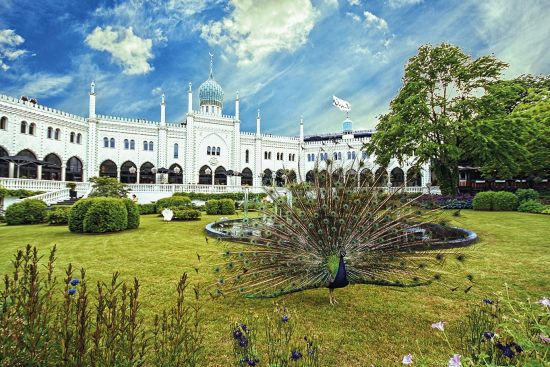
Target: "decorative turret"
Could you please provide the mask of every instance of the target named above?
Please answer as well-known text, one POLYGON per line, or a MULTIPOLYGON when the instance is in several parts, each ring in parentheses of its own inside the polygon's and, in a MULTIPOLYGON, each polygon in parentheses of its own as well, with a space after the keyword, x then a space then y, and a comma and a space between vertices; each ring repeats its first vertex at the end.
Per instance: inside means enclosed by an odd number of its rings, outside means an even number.
POLYGON ((235 119, 238 120, 240 119, 239 107, 239 92, 237 91, 235 103, 235 119))
POLYGON ((300 142, 303 142, 304 140, 304 127, 303 116, 302 114, 300 121, 300 142))
POLYGON ((161 100, 161 112, 160 121, 160 125, 164 126, 166 125, 165 112, 165 95, 166 94, 162 93, 161 100))
POLYGON ((353 132, 353 123, 349 116, 343 121, 343 133, 346 134, 352 134, 353 132))
POLYGON ((95 87, 95 83, 93 80, 90 85, 89 104, 89 118, 95 118, 96 116, 96 98, 95 87))
POLYGON ((224 99, 224 94, 223 90, 219 84, 214 80, 213 73, 213 56, 214 55, 210 54, 210 70, 209 77, 199 88, 199 96, 201 111, 203 113, 218 115, 222 115, 222 110, 224 99))
POLYGON ((259 108, 257 112, 256 127, 256 136, 259 137, 260 135, 260 129, 261 121, 260 114, 260 110, 259 108))

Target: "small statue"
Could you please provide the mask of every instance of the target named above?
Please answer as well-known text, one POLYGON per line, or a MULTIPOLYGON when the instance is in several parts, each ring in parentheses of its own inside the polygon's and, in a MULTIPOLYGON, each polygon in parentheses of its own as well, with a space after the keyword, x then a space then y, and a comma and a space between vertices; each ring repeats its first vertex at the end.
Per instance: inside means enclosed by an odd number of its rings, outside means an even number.
POLYGON ((171 221, 174 215, 173 211, 171 209, 165 208, 161 213, 163 216, 163 220, 168 222, 171 221))

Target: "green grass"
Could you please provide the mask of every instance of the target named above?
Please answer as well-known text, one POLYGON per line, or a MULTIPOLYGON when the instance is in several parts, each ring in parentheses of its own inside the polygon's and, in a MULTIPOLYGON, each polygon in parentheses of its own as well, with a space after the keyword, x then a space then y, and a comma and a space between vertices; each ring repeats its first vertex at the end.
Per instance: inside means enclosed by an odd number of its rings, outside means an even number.
MULTIPOLYGON (((495 292, 503 291, 506 283, 514 296, 520 298, 548 296, 550 285, 550 216, 510 212, 485 212, 463 211, 461 217, 450 217, 453 224, 475 230, 482 240, 473 250, 474 258, 464 265, 476 276, 474 288, 467 294, 461 291, 451 292, 440 287, 426 287, 402 289, 365 285, 356 285, 335 291, 340 304, 335 307, 329 306, 327 289, 313 290, 284 296, 275 300, 252 300, 233 296, 218 300, 204 300, 208 366, 227 366, 230 350, 228 331, 230 320, 252 314, 262 315, 270 312, 275 301, 298 313, 300 333, 314 334, 320 339, 324 366, 399 366, 402 356, 410 352, 418 355, 418 344, 434 365, 444 365, 451 352, 430 327, 430 323, 441 320, 448 321, 448 334, 452 334, 468 302, 495 296, 495 292)), ((0 226, 0 275, 11 271, 11 260, 16 251, 29 243, 38 246, 44 256, 55 243, 58 249, 57 273, 60 278, 65 267, 70 261, 75 267, 86 267, 88 281, 108 280, 114 271, 120 271, 124 279, 139 278, 142 285, 141 298, 144 312, 150 315, 173 299, 175 285, 181 273, 188 272, 192 280, 210 284, 215 280, 211 270, 219 260, 222 247, 213 240, 206 243, 203 231, 204 225, 219 216, 204 216, 201 221, 164 223, 157 216, 142 216, 142 223, 139 229, 118 233, 98 235, 79 235, 70 233, 65 226, 0 226), (198 265, 196 252, 202 255, 199 275, 192 268, 198 265)))

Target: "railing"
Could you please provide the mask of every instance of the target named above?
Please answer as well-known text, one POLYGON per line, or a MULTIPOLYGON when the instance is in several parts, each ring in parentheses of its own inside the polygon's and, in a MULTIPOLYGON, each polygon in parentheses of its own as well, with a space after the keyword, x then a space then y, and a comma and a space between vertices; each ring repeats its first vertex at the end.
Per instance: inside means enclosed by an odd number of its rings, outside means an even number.
POLYGON ((70 197, 68 188, 64 188, 59 190, 47 192, 45 193, 29 197, 28 198, 22 200, 31 199, 35 199, 44 201, 47 205, 49 205, 54 204, 67 199, 70 197))
MULTIPOLYGON (((67 184, 72 181, 60 181, 44 180, 32 179, 10 178, 0 178, 0 185, 8 189, 24 189, 36 191, 50 191, 59 190, 63 188, 67 188, 67 184)), ((75 182, 76 186, 76 190, 87 190, 91 184, 89 182, 75 182)))
POLYGON ((127 184, 129 189, 134 192, 171 192, 169 193, 179 192, 214 193, 242 192, 246 189, 254 193, 259 192, 263 192, 263 187, 258 187, 226 185, 210 185, 188 184, 127 184))

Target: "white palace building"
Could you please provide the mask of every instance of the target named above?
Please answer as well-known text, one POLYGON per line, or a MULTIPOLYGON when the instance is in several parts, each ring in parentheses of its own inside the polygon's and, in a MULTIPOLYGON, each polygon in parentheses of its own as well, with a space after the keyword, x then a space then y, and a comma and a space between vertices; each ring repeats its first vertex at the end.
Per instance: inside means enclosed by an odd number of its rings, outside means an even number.
POLYGON ((199 110, 194 109, 194 95, 190 82, 188 93, 188 110, 184 121, 170 122, 166 120, 166 102, 163 94, 160 104, 160 119, 156 121, 101 115, 96 113, 96 88, 92 81, 89 96, 89 113, 86 118, 44 106, 27 97, 15 98, 0 94, 0 185, 10 189, 22 188, 47 192, 38 197, 50 204, 68 197, 67 182, 76 182, 80 197, 90 191, 89 178, 96 176, 112 176, 128 184, 143 203, 177 191, 213 192, 241 191, 245 187, 253 191, 261 191, 263 186, 283 186, 286 181, 310 179, 317 163, 322 170, 323 162, 330 158, 347 170, 352 170, 359 175, 385 173, 384 185, 396 187, 406 182, 408 191, 421 191, 426 189, 430 174, 427 166, 415 171, 393 161, 388 168, 377 167, 373 158, 364 154, 361 149, 375 131, 369 130, 353 130, 352 122, 348 117, 343 123, 342 132, 304 136, 304 121, 300 118, 295 136, 277 136, 262 133, 260 111, 256 117, 256 132, 241 131, 241 116, 239 112, 239 96, 234 102, 234 115, 224 114, 224 91, 214 78, 211 64, 209 78, 198 88, 199 110), (359 172, 359 160, 366 162, 359 172))

